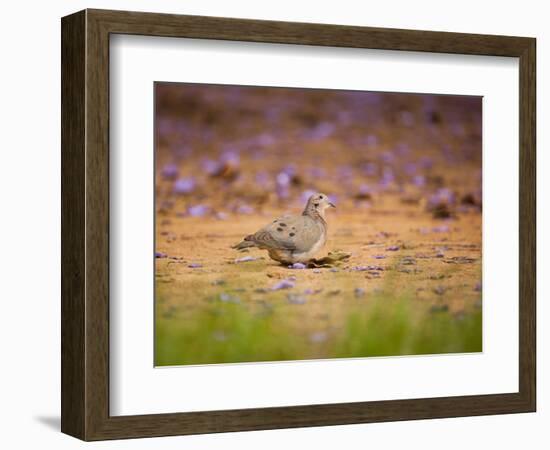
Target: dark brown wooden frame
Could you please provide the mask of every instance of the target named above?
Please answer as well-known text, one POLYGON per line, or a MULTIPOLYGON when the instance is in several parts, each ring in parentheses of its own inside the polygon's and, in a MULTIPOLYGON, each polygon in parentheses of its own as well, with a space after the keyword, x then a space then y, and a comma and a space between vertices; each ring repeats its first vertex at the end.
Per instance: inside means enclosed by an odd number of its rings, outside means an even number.
POLYGON ((525 412, 536 411, 536 366, 536 282, 535 119, 535 77, 536 39, 530 38, 343 26, 98 10, 87 10, 62 18, 62 390, 62 432, 87 440, 96 440, 345 424, 525 412), (519 305, 519 393, 282 407, 253 409, 129 416, 109 416, 109 38, 110 34, 125 34, 377 49, 515 57, 519 57, 520 93, 519 111, 520 123, 519 157, 520 164, 519 212, 520 216, 519 305))

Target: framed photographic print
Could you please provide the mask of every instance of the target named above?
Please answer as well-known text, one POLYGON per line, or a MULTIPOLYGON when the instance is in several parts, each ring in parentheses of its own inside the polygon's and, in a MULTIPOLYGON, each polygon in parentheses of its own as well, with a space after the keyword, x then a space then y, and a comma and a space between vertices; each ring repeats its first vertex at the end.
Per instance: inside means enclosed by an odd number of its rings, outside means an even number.
POLYGON ((62 431, 85 440, 93 440, 526 412, 535 411, 535 39, 527 38, 97 10, 87 10, 62 18, 62 431))

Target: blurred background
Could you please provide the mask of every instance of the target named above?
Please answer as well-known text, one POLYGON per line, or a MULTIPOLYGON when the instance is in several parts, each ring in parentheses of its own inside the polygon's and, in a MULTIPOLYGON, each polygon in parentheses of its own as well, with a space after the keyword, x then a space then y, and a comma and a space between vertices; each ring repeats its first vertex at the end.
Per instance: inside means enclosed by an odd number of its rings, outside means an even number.
POLYGON ((403 203, 416 204, 432 213, 435 218, 451 218, 455 213, 481 210, 481 137, 482 97, 232 86, 167 83, 157 83, 156 88, 156 125, 157 207, 160 213, 174 209, 180 216, 210 216, 223 220, 231 214, 241 215, 261 212, 267 207, 299 207, 313 191, 326 192, 341 210, 372 207, 373 203, 396 197, 403 203))

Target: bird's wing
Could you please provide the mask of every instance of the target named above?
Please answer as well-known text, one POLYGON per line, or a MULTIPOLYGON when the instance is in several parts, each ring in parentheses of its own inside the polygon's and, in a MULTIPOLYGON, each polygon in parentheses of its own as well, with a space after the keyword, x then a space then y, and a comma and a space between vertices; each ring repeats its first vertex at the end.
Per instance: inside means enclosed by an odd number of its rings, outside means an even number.
POLYGON ((318 225, 310 217, 299 215, 301 216, 284 216, 277 219, 263 228, 253 235, 254 241, 257 245, 270 249, 278 249, 302 252, 311 249, 321 236, 321 231, 318 225))
POLYGON ((293 216, 284 216, 279 218, 278 218, 258 231, 253 236, 253 241, 259 246, 268 249, 279 249, 292 251, 296 249, 292 238, 287 230, 289 227, 287 223, 293 220, 293 216))
POLYGON ((322 236, 324 230, 321 224, 308 216, 298 216, 296 221, 290 224, 292 233, 295 233, 292 237, 297 252, 308 252, 318 243, 322 236))

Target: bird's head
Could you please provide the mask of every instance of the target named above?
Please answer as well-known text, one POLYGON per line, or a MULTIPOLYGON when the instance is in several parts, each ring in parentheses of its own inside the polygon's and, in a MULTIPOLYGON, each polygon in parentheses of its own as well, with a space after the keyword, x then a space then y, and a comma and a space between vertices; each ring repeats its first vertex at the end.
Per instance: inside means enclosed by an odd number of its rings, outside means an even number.
POLYGON ((321 193, 317 193, 310 196, 307 203, 305 211, 307 212, 311 212, 315 211, 323 216, 325 210, 330 207, 335 208, 335 205, 329 201, 328 195, 321 193))

